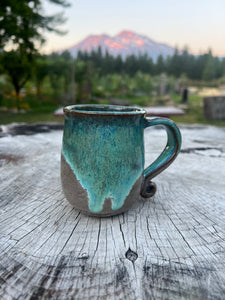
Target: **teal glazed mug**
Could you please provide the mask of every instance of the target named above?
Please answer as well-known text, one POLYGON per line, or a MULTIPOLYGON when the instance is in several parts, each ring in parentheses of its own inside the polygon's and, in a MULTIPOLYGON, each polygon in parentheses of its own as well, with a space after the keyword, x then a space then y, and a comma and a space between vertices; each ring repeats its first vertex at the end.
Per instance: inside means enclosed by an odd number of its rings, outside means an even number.
POLYGON ((64 193, 68 201, 77 209, 89 215, 98 216, 108 216, 115 215, 128 210, 139 196, 147 198, 152 196, 156 190, 155 184, 150 180, 157 175, 170 165, 174 160, 179 152, 181 144, 181 137, 179 129, 171 120, 158 117, 147 117, 144 109, 136 107, 130 107, 103 105, 72 105, 64 108, 65 123, 64 127, 63 140, 61 159, 61 180, 64 193), (163 125, 167 133, 167 145, 158 158, 148 167, 144 170, 144 129, 156 125, 163 125))

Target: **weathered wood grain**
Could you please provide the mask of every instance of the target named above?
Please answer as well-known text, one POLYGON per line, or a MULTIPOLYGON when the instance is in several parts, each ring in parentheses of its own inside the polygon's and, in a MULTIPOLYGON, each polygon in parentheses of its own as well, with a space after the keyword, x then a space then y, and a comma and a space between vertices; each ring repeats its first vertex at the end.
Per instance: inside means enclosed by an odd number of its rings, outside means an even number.
MULTIPOLYGON (((71 207, 62 194, 59 174, 62 131, 55 131, 30 135, 7 135, 0 140, 0 299, 135 299, 224 299, 225 289, 225 128, 199 126, 181 126, 183 145, 181 153, 173 164, 155 179, 158 186, 158 193, 151 199, 137 199, 135 206, 127 213, 114 217, 100 219, 85 216, 71 207)), ((165 143, 166 135, 161 129, 146 129, 146 165, 157 156, 165 143)))

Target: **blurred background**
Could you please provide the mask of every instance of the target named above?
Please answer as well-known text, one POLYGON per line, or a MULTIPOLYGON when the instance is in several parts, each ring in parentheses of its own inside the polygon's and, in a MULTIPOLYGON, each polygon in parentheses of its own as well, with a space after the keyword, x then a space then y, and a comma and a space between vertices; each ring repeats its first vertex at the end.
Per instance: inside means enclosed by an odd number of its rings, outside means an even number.
POLYGON ((225 126, 225 2, 221 0, 210 1, 190 0, 186 3, 176 0, 141 1, 129 0, 116 0, 112 2, 97 0, 70 1, 64 0, 10 0, 1 0, 0 9, 0 124, 21 122, 63 121, 61 108, 66 105, 83 103, 102 104, 137 105, 149 108, 150 114, 153 107, 164 115, 170 110, 168 116, 177 122, 188 123, 201 123, 225 126))

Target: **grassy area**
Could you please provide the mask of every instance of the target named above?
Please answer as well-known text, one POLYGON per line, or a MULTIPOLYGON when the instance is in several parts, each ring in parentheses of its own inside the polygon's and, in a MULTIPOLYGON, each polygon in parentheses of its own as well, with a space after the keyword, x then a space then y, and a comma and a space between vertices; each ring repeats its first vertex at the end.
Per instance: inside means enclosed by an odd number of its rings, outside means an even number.
MULTIPOLYGON (((47 107, 45 112, 39 108, 33 109, 33 111, 24 113, 16 113, 4 112, 0 111, 0 124, 6 124, 16 122, 25 122, 29 123, 38 122, 63 122, 63 118, 54 117, 53 112, 53 108, 47 107)), ((186 112, 184 116, 172 116, 171 119, 178 123, 199 124, 205 124, 219 126, 225 126, 225 120, 221 121, 214 121, 205 119, 203 114, 203 110, 202 97, 197 95, 190 95, 186 112)), ((154 99, 152 99, 148 96, 133 96, 129 97, 117 97, 128 101, 134 105, 145 106, 150 106, 154 105, 154 99)), ((170 96, 171 99, 176 106, 180 104, 181 96, 175 94, 170 96)), ((107 103, 107 100, 103 102, 107 103)))
MULTIPOLYGON (((191 95, 190 94, 187 108, 185 111, 185 115, 183 116, 175 116, 171 117, 172 120, 177 123, 200 124, 204 124, 218 126, 225 127, 225 120, 209 120, 205 118, 203 111, 203 105, 202 96, 196 95, 191 95)), ((179 102, 178 103, 175 95, 174 99, 175 99, 174 103, 178 104, 179 102)))
MULTIPOLYGON (((209 120, 204 117, 203 110, 203 100, 202 102, 203 97, 195 94, 190 94, 189 97, 188 102, 187 109, 185 109, 185 115, 183 116, 171 116, 171 118, 174 122, 178 123, 197 124, 205 124, 217 126, 225 127, 225 120, 217 121, 213 120, 209 120)), ((154 100, 149 97, 145 96, 142 96, 138 97, 127 97, 123 99, 131 102, 131 103, 135 105, 150 106, 154 105, 154 100)), ((181 101, 181 95, 173 94, 169 96, 173 102, 175 106, 179 106, 179 105, 181 101)))

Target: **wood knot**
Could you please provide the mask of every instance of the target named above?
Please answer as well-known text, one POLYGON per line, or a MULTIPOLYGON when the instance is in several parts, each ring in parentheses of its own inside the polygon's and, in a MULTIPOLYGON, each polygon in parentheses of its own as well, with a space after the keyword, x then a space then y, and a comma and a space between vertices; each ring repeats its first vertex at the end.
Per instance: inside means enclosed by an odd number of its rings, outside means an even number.
POLYGON ((126 258, 132 262, 133 262, 138 258, 138 254, 137 253, 133 251, 129 248, 126 252, 125 255, 126 258))

